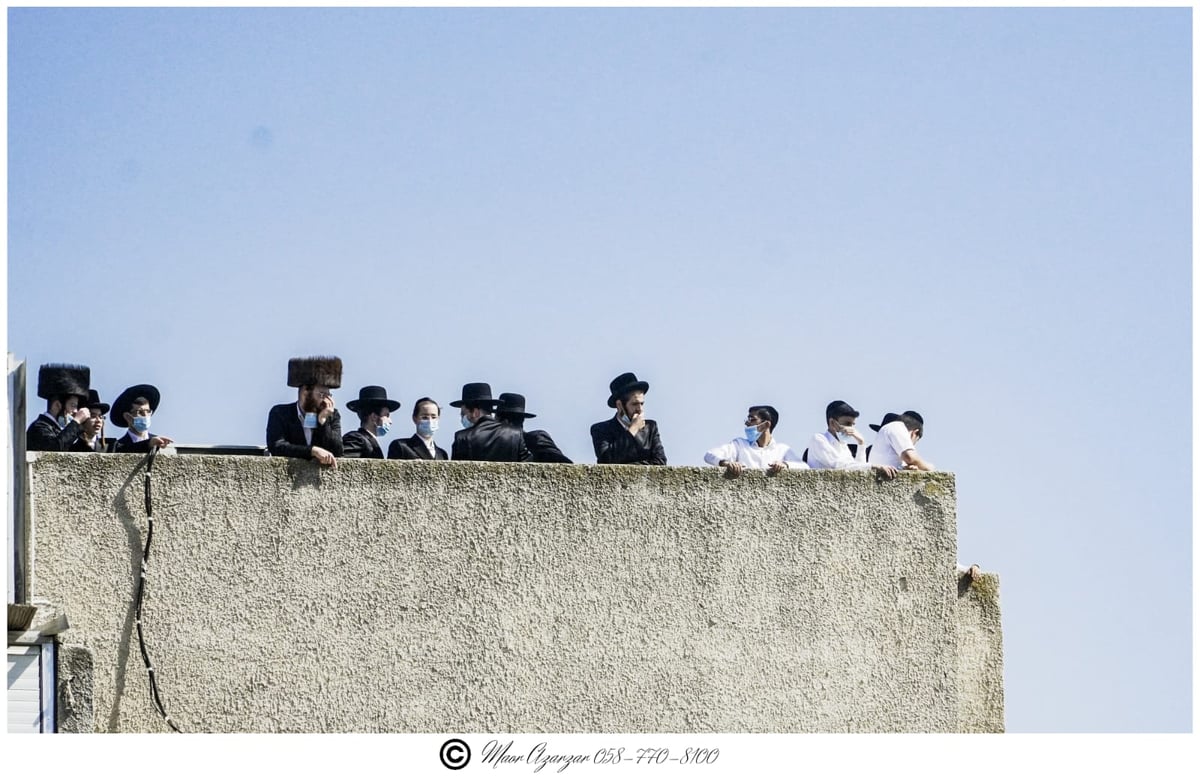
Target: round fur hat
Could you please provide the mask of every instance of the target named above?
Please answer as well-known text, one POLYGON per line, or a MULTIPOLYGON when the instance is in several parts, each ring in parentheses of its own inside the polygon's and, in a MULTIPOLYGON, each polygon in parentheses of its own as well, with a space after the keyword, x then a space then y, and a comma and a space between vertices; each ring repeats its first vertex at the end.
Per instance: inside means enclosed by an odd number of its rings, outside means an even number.
POLYGON ((39 398, 50 400, 64 395, 77 395, 84 401, 88 400, 90 384, 90 370, 88 366, 67 364, 44 364, 39 369, 37 394, 39 398))
POLYGON ((342 373, 342 362, 340 358, 335 356, 312 356, 293 358, 289 360, 287 385, 291 387, 300 387, 306 385, 319 385, 333 389, 340 388, 342 373))

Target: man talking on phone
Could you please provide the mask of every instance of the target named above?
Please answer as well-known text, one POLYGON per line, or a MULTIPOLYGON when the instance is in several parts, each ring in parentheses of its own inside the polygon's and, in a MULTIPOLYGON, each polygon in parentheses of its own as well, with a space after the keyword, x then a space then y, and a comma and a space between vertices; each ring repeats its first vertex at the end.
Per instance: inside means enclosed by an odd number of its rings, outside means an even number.
POLYGON ((647 382, 638 380, 635 374, 630 372, 621 375, 611 381, 608 406, 617 410, 613 418, 593 425, 590 430, 598 463, 605 464, 666 465, 667 461, 655 421, 644 417, 645 395, 650 388, 647 382))
POLYGON ((342 361, 339 357, 318 356, 289 359, 287 385, 297 388, 297 401, 274 406, 270 411, 267 424, 267 446, 271 455, 314 460, 321 465, 336 467, 336 458, 342 456, 344 450, 339 414, 334 404, 331 391, 340 387, 342 372, 342 361))

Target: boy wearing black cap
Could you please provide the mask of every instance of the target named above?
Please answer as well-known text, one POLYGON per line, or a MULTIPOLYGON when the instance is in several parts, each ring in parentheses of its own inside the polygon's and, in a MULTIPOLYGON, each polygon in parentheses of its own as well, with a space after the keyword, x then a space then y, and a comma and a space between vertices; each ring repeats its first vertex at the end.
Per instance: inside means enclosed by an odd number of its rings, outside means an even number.
POLYGON ((812 469, 874 470, 890 479, 896 475, 894 466, 868 463, 863 437, 856 428, 856 420, 860 413, 845 401, 837 400, 827 405, 826 412, 827 429, 815 434, 808 447, 807 462, 812 469), (850 451, 850 443, 856 444, 855 452, 850 451))

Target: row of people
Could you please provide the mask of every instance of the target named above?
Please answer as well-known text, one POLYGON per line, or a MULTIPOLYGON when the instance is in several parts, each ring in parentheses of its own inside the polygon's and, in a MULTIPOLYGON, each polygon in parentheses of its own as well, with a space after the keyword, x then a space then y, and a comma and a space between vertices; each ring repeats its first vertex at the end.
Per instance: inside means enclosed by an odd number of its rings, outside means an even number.
MULTIPOLYGON (((888 413, 880 424, 869 426, 877 432, 875 460, 856 424, 860 413, 844 401, 831 402, 826 409, 826 429, 814 435, 802 454, 774 437, 780 414, 769 404, 749 407, 742 435, 705 453, 705 463, 722 467, 734 478, 747 469, 761 469, 772 475, 784 469, 870 469, 887 478, 900 469, 934 470, 916 451, 916 443, 923 436, 924 420, 918 412, 888 413)), ((291 358, 288 365, 288 385, 297 389, 297 400, 273 406, 268 415, 266 442, 271 455, 310 459, 332 467, 340 457, 384 459, 382 440, 391 431, 392 415, 401 405, 381 386, 366 386, 345 407, 357 416, 359 427, 343 435, 332 392, 341 386, 342 362, 338 357, 291 358)), ((462 429, 456 431, 450 453, 434 443, 442 411, 439 403, 426 395, 413 403, 413 435, 390 442, 385 458, 405 459, 572 463, 545 430, 525 430, 525 421, 538 416, 527 411, 524 395, 505 392, 494 398, 487 382, 464 384, 461 397, 449 405, 458 410, 462 429)), ((104 422, 110 408, 90 386, 90 370, 84 366, 48 363, 39 369, 38 396, 47 400, 47 409, 28 427, 27 449, 81 452, 141 452, 171 444, 172 439, 149 433, 151 421, 161 395, 154 385, 140 384, 125 389, 112 404, 111 422, 129 431, 115 441, 104 438, 104 422)), ((608 404, 614 415, 590 427, 597 463, 665 465, 667 461, 656 422, 645 417, 645 399, 650 384, 626 372, 610 382, 608 404)))

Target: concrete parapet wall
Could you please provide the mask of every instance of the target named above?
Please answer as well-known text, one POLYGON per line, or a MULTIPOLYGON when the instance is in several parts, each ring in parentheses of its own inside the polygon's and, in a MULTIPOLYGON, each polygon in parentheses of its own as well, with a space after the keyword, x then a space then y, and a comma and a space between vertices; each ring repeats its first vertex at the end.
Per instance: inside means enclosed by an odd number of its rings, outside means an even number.
MULTIPOLYGON (((725 479, 717 469, 341 460, 333 471, 279 457, 159 456, 153 467, 155 528, 143 620, 164 702, 184 730, 222 732, 850 732, 1003 730, 999 619, 995 588, 960 598, 955 581, 955 483, 952 474, 905 474, 885 483, 861 472, 792 472, 725 479)), ((95 731, 164 731, 149 695, 133 622, 133 601, 146 525, 141 456, 43 454, 31 463, 30 593, 67 613, 71 624, 61 641, 91 659, 90 700, 95 731)))

